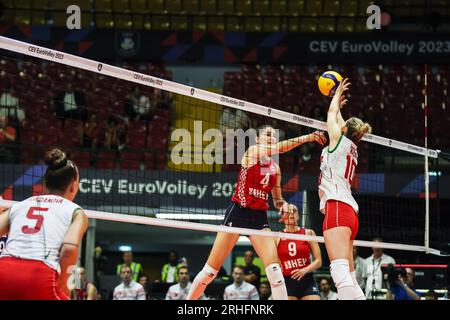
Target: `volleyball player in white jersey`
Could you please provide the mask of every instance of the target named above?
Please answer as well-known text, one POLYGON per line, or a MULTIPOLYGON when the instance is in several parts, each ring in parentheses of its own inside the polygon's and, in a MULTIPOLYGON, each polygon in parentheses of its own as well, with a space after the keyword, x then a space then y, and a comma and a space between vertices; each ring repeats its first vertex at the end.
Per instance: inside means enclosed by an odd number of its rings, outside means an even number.
POLYGON ((68 291, 67 280, 71 273, 71 267, 76 264, 78 253, 78 248, 88 225, 87 217, 81 208, 72 201, 78 192, 79 174, 76 166, 60 149, 54 149, 46 153, 45 162, 48 166, 44 178, 44 195, 31 197, 14 205, 8 210, 0 214, 0 234, 10 233, 4 249, 0 256, 0 300, 68 300, 68 291))
POLYGON ((319 185, 320 209, 324 215, 323 232, 326 247, 330 262, 330 272, 338 292, 338 300, 364 300, 365 296, 357 282, 354 270, 353 253, 353 241, 356 237, 359 226, 358 217, 358 205, 352 195, 351 190, 352 181, 357 164, 357 144, 365 134, 371 132, 371 126, 357 118, 353 117, 345 121, 342 116, 340 110, 347 102, 343 94, 349 87, 348 79, 344 79, 338 87, 329 107, 327 118, 327 125, 329 137, 329 146, 322 150, 319 185))

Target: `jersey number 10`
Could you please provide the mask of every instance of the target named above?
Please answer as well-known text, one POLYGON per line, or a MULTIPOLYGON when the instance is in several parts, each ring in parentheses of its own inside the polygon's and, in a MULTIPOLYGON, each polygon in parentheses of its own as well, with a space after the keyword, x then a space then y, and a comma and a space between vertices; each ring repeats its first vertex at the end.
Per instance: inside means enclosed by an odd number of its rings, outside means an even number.
POLYGON ((347 155, 347 161, 345 173, 345 179, 349 181, 350 185, 352 184, 356 166, 357 164, 353 157, 352 157, 349 155, 347 155))

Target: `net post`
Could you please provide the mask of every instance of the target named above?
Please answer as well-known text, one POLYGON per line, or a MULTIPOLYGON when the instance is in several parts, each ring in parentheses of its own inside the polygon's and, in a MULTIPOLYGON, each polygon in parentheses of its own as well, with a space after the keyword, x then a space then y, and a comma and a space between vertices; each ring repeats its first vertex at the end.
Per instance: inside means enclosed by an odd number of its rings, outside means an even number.
POLYGON ((427 79, 428 75, 428 67, 426 63, 424 66, 424 140, 425 156, 424 171, 425 177, 424 181, 425 185, 425 230, 424 235, 425 237, 424 242, 425 250, 426 254, 429 254, 429 193, 429 169, 428 146, 428 83, 427 79))

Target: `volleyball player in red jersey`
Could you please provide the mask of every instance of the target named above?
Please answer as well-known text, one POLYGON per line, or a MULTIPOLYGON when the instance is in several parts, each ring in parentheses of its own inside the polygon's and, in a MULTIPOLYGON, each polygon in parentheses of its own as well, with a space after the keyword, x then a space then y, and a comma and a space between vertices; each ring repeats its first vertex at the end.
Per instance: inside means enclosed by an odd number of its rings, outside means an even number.
MULTIPOLYGON (((273 203, 283 216, 280 220, 286 219, 289 211, 289 204, 282 198, 281 187, 281 175, 280 168, 270 156, 289 151, 303 143, 315 141, 323 145, 326 141, 325 136, 319 132, 283 141, 277 143, 276 132, 271 126, 264 126, 257 131, 256 145, 250 146, 245 153, 241 163, 241 167, 235 192, 226 211, 223 225, 261 230, 270 230, 267 216, 269 192, 272 193, 273 203)), ((231 233, 219 232, 217 236, 206 264, 193 281, 187 300, 197 300, 203 293, 207 285, 213 281, 224 261, 234 247, 240 235, 231 233)), ((250 242, 265 266, 267 276, 272 288, 272 295, 275 300, 287 300, 287 293, 277 254, 276 244, 272 238, 263 236, 251 235, 250 242)))
POLYGON ((69 289, 68 284, 68 279, 71 274, 72 268, 77 263, 78 248, 88 225, 87 217, 81 208, 72 201, 78 192, 79 174, 76 166, 60 149, 54 149, 46 153, 45 162, 48 166, 44 176, 44 195, 34 196, 15 204, 11 208, 0 214, 0 234, 9 233, 5 248, 0 256, 0 300, 68 300, 69 289))
MULTIPOLYGON (((289 300, 320 300, 319 290, 312 273, 322 266, 321 251, 318 242, 277 238, 277 251, 286 285, 289 300), (311 252, 313 256, 313 262, 311 262, 311 252)), ((316 235, 313 230, 299 227, 299 215, 297 207, 293 205, 293 210, 289 214, 288 218, 285 222, 285 228, 283 232, 312 236, 316 235)))
POLYGON ((325 215, 323 225, 323 235, 330 262, 330 272, 338 292, 338 300, 365 300, 365 296, 358 284, 354 270, 353 251, 353 242, 356 237, 359 228, 358 215, 358 205, 352 195, 351 186, 358 159, 357 145, 364 135, 371 132, 371 126, 354 116, 346 121, 342 117, 340 109, 348 102, 343 94, 349 89, 348 79, 344 79, 339 85, 330 104, 327 117, 327 127, 330 141, 328 147, 323 149, 321 159, 319 186, 320 210, 325 215))

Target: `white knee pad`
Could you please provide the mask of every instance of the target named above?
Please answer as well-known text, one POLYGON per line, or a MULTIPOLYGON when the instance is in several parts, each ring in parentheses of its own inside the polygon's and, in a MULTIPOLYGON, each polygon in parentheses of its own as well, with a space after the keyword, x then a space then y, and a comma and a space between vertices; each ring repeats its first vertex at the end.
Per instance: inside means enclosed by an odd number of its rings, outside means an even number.
POLYGON ((338 259, 331 261, 330 268, 331 275, 337 289, 339 289, 345 287, 352 287, 354 286, 349 267, 349 263, 347 259, 338 259))
POLYGON ((284 284, 284 279, 281 268, 280 267, 278 263, 273 263, 266 267, 265 271, 268 279, 272 288, 278 287, 284 284))
POLYGON ((207 264, 206 263, 204 267, 197 276, 196 278, 198 279, 201 284, 206 285, 210 284, 216 277, 218 272, 218 271, 214 269, 207 264))

